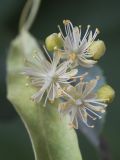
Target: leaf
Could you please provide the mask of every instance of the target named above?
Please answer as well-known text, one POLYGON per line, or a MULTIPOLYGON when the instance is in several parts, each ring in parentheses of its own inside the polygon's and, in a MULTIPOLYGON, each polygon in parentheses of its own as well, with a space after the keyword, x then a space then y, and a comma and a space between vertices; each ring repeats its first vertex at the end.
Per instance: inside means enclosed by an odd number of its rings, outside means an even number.
MULTIPOLYGON (((23 34, 19 36, 12 42, 8 56, 7 65, 7 87, 8 93, 7 97, 11 102, 20 116, 29 134, 31 140, 35 155, 35 160, 82 160, 81 155, 79 150, 77 138, 76 134, 72 128, 71 130, 68 126, 68 116, 64 119, 60 119, 59 115, 57 111, 57 102, 56 101, 56 105, 49 104, 45 107, 42 106, 42 104, 36 104, 30 100, 31 95, 35 92, 35 89, 31 87, 27 87, 25 86, 26 82, 26 78, 20 74, 24 66, 24 56, 26 56, 30 57, 33 50, 37 48, 38 46, 35 39, 27 32, 21 33, 23 34)), ((41 58, 45 58, 44 57, 41 52, 41 58)))
MULTIPOLYGON (((99 137, 103 127, 105 121, 105 117, 106 113, 105 113, 101 115, 102 117, 102 119, 97 119, 99 120, 94 121, 90 119, 90 122, 89 120, 90 124, 96 125, 95 126, 94 128, 90 128, 85 125, 82 121, 79 122, 79 126, 80 130, 88 139, 95 147, 95 148, 99 150, 100 141, 99 137)), ((88 72, 88 76, 86 76, 86 81, 88 81, 95 78, 96 76, 100 76, 100 81, 99 79, 98 84, 95 89, 96 90, 104 84, 105 84, 105 76, 104 78, 103 73, 101 69, 98 65, 93 66, 95 67, 90 68, 86 68, 80 67, 79 70, 79 74, 84 74, 82 73, 88 72)))

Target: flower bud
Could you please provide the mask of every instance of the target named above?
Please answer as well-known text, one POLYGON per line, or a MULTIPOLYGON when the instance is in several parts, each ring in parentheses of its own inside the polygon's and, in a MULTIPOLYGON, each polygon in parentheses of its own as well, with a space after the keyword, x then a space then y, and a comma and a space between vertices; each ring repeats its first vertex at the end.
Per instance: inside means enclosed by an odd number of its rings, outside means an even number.
POLYGON ((51 52, 55 50, 53 49, 55 49, 63 47, 63 41, 61 35, 56 33, 54 33, 50 35, 46 38, 45 42, 47 50, 51 52))
POLYGON ((101 40, 96 40, 98 41, 94 41, 89 48, 89 52, 93 55, 93 59, 97 60, 101 58, 104 54, 106 50, 106 48, 105 43, 101 40))
POLYGON ((106 100, 104 101, 109 103, 113 101, 111 100, 113 100, 115 96, 115 92, 112 87, 106 84, 104 85, 99 89, 97 93, 97 97, 101 99, 105 99, 106 100))

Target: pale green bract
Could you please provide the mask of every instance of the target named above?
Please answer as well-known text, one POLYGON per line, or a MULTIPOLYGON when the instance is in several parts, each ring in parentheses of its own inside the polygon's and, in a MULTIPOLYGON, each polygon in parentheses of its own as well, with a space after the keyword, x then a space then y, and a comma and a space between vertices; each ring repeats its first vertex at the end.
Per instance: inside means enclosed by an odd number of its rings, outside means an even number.
POLYGON ((25 85, 26 81, 26 77, 19 75, 22 70, 24 66, 24 59, 27 55, 28 56, 30 57, 30 53, 31 55, 35 49, 39 50, 40 53, 41 51, 41 58, 45 59, 44 58, 43 54, 42 56, 42 51, 40 50, 36 41, 27 31, 22 31, 20 35, 11 43, 10 50, 8 55, 7 64, 7 84, 8 94, 7 96, 10 101, 13 105, 23 121, 26 128, 29 134, 32 144, 34 151, 35 156, 35 160, 82 160, 78 145, 76 134, 73 129, 69 128, 68 125, 68 117, 63 117, 65 118, 61 119, 57 111, 57 101, 54 105, 47 103, 47 107, 43 107, 42 104, 36 104, 30 100, 31 95, 35 92, 35 88, 32 88, 32 86, 26 87, 25 85))

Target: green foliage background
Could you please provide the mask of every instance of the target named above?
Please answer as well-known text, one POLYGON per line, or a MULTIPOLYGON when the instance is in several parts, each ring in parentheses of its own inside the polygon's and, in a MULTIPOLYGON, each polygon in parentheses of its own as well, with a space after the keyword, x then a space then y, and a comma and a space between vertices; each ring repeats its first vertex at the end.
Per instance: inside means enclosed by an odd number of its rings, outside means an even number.
MULTIPOLYGON (((108 107, 108 111, 106 123, 103 132, 108 142, 112 157, 112 160, 120 160, 119 144, 120 146, 120 128, 119 124, 120 118, 119 114, 120 110, 119 105, 120 77, 119 75, 120 61, 119 63, 120 55, 120 51, 119 47, 120 39, 119 40, 120 32, 120 0, 100 0, 102 1, 94 0, 70 0, 43 0, 38 14, 35 22, 31 30, 31 31, 38 39, 44 40, 45 37, 50 34, 57 31, 57 25, 62 23, 62 19, 70 19, 73 23, 77 25, 82 24, 84 29, 88 23, 94 28, 98 26, 101 32, 100 39, 104 39, 107 47, 107 51, 105 56, 101 60, 99 63, 104 70, 105 75, 109 84, 116 90, 116 97, 113 103, 108 107)), ((21 121, 10 103, 6 99, 6 92, 5 79, 6 71, 5 64, 7 53, 9 46, 11 40, 17 35, 18 31, 18 23, 21 12, 26 0, 0 0, 0 160, 27 160, 25 159, 33 160, 34 158, 31 145, 26 131, 21 121)), ((79 134, 79 138, 82 155, 84 160, 97 160, 98 158, 96 151, 86 139, 83 135, 79 134)))

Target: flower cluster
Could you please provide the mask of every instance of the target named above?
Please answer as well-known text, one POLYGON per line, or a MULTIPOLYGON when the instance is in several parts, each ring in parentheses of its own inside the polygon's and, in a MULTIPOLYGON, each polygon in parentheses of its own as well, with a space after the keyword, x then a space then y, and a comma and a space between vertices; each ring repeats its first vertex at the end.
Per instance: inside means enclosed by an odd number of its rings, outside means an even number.
POLYGON ((87 26, 87 29, 82 39, 81 29, 81 25, 80 27, 73 27, 72 23, 68 20, 64 20, 63 22, 65 26, 65 28, 66 36, 64 36, 60 27, 61 26, 58 26, 60 31, 60 33, 62 37, 64 45, 63 54, 64 52, 65 57, 70 57, 73 61, 76 66, 80 65, 84 67, 92 67, 97 61, 89 59, 94 56, 89 52, 89 48, 90 46, 94 41, 96 37, 99 33, 99 31, 100 30, 96 29, 93 35, 91 30, 90 32, 90 25, 87 26))
POLYGON ((88 68, 93 66, 97 63, 96 59, 98 59, 104 54, 105 50, 105 45, 103 41, 99 40, 95 40, 100 31, 97 28, 94 33, 90 29, 89 24, 83 37, 81 31, 81 27, 74 27, 70 20, 64 20, 63 23, 65 27, 65 36, 63 33, 60 26, 58 26, 60 33, 54 33, 46 38, 45 43, 44 50, 46 55, 44 59, 45 60, 41 60, 39 51, 33 55, 33 60, 27 59, 27 64, 23 71, 23 74, 29 77, 30 83, 33 86, 37 88, 37 92, 31 96, 32 100, 38 103, 44 98, 44 105, 45 107, 48 100, 54 103, 54 100, 59 98, 61 101, 58 107, 58 111, 62 116, 66 115, 70 115, 70 125, 75 128, 78 128, 78 120, 82 121, 89 127, 93 127, 93 125, 89 124, 89 118, 95 120, 97 117, 101 119, 101 113, 104 113, 106 109, 105 109, 107 105, 106 101, 109 100, 109 97, 101 98, 97 96, 97 92, 95 92, 95 88, 99 80, 99 76, 89 81, 85 81, 86 76, 89 76, 89 72, 81 75, 78 74, 78 68, 80 66, 88 68))

